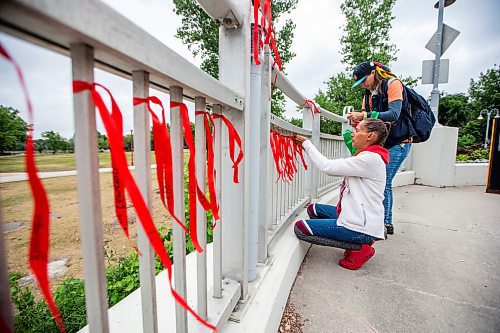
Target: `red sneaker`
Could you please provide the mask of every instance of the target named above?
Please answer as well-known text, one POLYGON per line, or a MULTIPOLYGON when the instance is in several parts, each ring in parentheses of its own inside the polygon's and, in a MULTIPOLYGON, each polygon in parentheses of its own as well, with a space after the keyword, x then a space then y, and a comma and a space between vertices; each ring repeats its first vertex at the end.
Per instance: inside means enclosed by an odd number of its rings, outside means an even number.
POLYGON ((375 253, 375 249, 369 244, 362 244, 361 250, 348 250, 347 256, 339 261, 339 265, 344 268, 352 270, 356 270, 363 266, 363 264, 367 262, 375 253))
MULTIPOLYGON (((351 253, 353 250, 345 250, 344 253, 344 257, 348 257, 351 253)), ((376 241, 373 241, 367 245, 373 246, 373 245, 375 242, 376 241)))

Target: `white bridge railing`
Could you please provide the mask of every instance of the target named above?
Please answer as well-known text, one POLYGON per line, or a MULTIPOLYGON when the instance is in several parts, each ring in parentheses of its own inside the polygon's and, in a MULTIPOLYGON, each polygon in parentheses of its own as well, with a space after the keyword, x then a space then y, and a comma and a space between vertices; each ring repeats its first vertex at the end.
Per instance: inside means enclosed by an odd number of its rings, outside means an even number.
MULTIPOLYGON (((321 175, 308 159, 308 171, 301 167, 290 185, 278 180, 270 152, 269 133, 271 129, 288 135, 299 134, 311 137, 312 142, 329 158, 340 158, 342 137, 319 133, 320 117, 344 123, 345 118, 323 109, 314 117, 306 106, 306 99, 282 73, 271 69, 269 49, 262 53, 263 64, 257 67, 251 61, 250 1, 199 1, 204 9, 221 23, 219 43, 219 80, 214 79, 103 3, 97 0, 76 1, 56 0, 5 0, 0 5, 0 27, 4 32, 71 57, 74 80, 94 82, 94 68, 99 68, 131 80, 135 97, 147 98, 150 87, 168 93, 174 102, 195 101, 196 110, 210 109, 216 113, 223 113, 233 124, 242 137, 245 155, 239 172, 240 184, 232 183, 232 164, 229 158, 227 129, 216 120, 215 162, 221 217, 214 234, 214 241, 207 251, 196 255, 196 263, 186 256, 185 233, 173 222, 174 262, 174 287, 203 318, 220 328, 233 316, 234 321, 239 319, 233 312, 240 299, 242 308, 253 295, 248 284, 263 277, 257 273, 257 263, 268 265, 268 248, 284 229, 307 204, 338 185, 340 179, 321 175), (303 129, 270 115, 270 89, 276 75, 276 87, 303 109, 303 129), (195 277, 194 283, 185 276, 195 277)), ((165 273, 155 277, 153 252, 143 229, 138 227, 138 244, 140 252, 140 289, 108 311, 104 261, 95 110, 89 91, 74 95, 75 141, 79 210, 88 326, 85 330, 96 332, 120 331, 171 332, 204 331, 182 307, 172 301, 165 282, 165 273)), ((134 106, 135 178, 150 209, 152 204, 150 146, 150 122, 146 105, 134 106)), ((179 111, 177 107, 170 109, 170 132, 173 152, 174 188, 176 198, 183 198, 183 137, 179 111)), ((202 116, 197 116, 195 124, 198 178, 205 179, 205 146, 202 116)), ((206 247, 206 222, 203 214, 199 214, 198 231, 202 247, 206 247)), ((175 214, 183 218, 185 209, 183 200, 176 200, 175 214)))

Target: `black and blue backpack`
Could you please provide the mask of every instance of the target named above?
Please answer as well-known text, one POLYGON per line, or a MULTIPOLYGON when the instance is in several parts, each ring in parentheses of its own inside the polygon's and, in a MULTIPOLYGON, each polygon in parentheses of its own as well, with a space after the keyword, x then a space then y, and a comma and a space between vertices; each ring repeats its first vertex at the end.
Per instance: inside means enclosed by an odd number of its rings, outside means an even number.
MULTIPOLYGON (((429 105, 426 100, 412 89, 403 84, 403 100, 401 114, 397 121, 393 122, 389 135, 385 143, 385 148, 390 148, 404 141, 409 139, 414 143, 426 142, 430 136, 436 120, 434 115, 429 105)), ((382 93, 372 97, 372 103, 373 109, 383 111, 388 109, 388 99, 387 95, 388 87, 394 79, 390 79, 381 81, 381 89, 382 93)), ((369 112, 368 92, 365 96, 365 107, 369 112)))

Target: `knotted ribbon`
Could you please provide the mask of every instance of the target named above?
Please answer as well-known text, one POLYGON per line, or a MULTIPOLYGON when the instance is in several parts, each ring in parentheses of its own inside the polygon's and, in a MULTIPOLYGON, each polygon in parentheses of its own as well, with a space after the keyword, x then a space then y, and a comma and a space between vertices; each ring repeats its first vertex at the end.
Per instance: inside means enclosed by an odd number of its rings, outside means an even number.
POLYGON ((313 118, 315 114, 320 114, 320 111, 316 104, 312 100, 306 99, 304 105, 302 106, 309 108, 312 116, 313 118))
POLYGON ((32 194, 34 201, 34 209, 29 251, 29 264, 38 283, 43 296, 55 320, 58 327, 61 332, 67 332, 51 292, 49 284, 48 267, 50 236, 50 222, 49 215, 50 209, 47 194, 41 181, 38 177, 34 154, 33 128, 34 118, 31 100, 30 100, 25 81, 20 66, 16 63, 0 42, 0 55, 10 62, 14 67, 22 88, 28 111, 29 123, 26 139, 26 150, 25 165, 32 194))

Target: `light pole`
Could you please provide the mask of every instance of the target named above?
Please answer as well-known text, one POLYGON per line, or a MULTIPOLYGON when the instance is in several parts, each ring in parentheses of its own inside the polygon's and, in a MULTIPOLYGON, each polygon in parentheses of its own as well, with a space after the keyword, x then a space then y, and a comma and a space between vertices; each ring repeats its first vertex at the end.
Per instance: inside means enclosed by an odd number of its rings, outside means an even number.
POLYGON ((485 109, 481 110, 478 118, 476 119, 480 120, 484 119, 482 114, 486 114, 487 116, 487 122, 486 127, 485 138, 483 148, 487 148, 489 141, 488 134, 489 128, 490 116, 493 112, 494 113, 496 114, 494 118, 497 119, 499 119, 500 118, 499 111, 498 109, 486 110, 488 109, 485 109))
POLYGON ((438 23, 436 43, 435 54, 434 70, 433 87, 431 94, 431 101, 430 105, 431 109, 435 116, 436 120, 436 126, 439 126, 438 120, 438 116, 439 98, 440 98, 438 86, 439 82, 440 62, 442 51, 443 20, 444 8, 454 3, 457 0, 440 0, 433 6, 438 9, 438 23))

